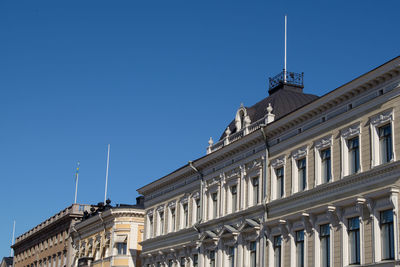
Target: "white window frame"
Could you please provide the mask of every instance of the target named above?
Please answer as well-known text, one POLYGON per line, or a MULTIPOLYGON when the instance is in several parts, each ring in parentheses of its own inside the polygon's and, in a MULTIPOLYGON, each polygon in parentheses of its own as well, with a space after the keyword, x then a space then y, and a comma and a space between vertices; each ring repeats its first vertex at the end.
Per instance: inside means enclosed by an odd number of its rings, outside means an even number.
POLYGON ((308 267, 308 237, 306 227, 304 221, 296 221, 292 223, 292 227, 291 227, 289 243, 290 249, 290 255, 294 255, 290 258, 290 266, 296 267, 297 266, 296 243, 296 232, 299 231, 304 231, 304 267, 308 267))
POLYGON ((330 169, 331 174, 331 178, 329 182, 332 182, 334 177, 333 176, 333 156, 332 135, 325 137, 318 140, 318 141, 314 142, 314 148, 315 168, 315 184, 316 186, 322 184, 322 164, 321 151, 323 151, 327 149, 330 149, 331 171, 330 169))
MULTIPOLYGON (((159 236, 165 234, 165 211, 164 206, 161 206, 157 208, 157 236, 159 236), (161 223, 161 218, 160 213, 163 213, 163 226, 161 223)), ((154 221, 154 216, 153 219, 154 221)))
POLYGON ((154 235, 154 214, 153 210, 150 210, 147 214, 147 223, 146 223, 148 230, 146 231, 147 233, 147 239, 152 238, 154 235), (150 225, 150 216, 152 218, 152 222, 150 225))
POLYGON ((400 260, 399 253, 397 245, 399 241, 398 234, 399 236, 398 215, 398 195, 399 191, 396 189, 390 189, 390 192, 388 196, 372 201, 373 202, 372 206, 374 206, 373 211, 373 243, 375 244, 374 249, 375 262, 379 262, 382 261, 381 246, 381 239, 380 216, 380 212, 385 210, 392 209, 393 211, 393 224, 394 246, 394 253, 395 257, 394 260, 400 260))
POLYGON ((275 266, 275 260, 274 241, 276 236, 282 236, 281 253, 281 266, 283 267, 284 265, 285 254, 286 246, 285 241, 284 243, 283 233, 280 226, 275 225, 275 226, 270 229, 267 240, 267 246, 268 262, 267 266, 275 266))
POLYGON ((292 192, 295 193, 304 191, 308 189, 309 188, 308 183, 309 185, 308 178, 308 170, 309 172, 308 163, 308 148, 309 147, 305 146, 300 148, 293 152, 292 153, 291 159, 292 165, 292 192), (298 165, 298 160, 304 159, 302 158, 305 158, 306 162, 306 185, 304 190, 300 190, 299 187, 299 179, 298 174, 299 170, 298 165))
POLYGON ((177 216, 176 201, 173 201, 168 204, 168 232, 175 232, 177 229, 177 216), (175 215, 175 219, 173 222, 172 217, 172 210, 174 210, 175 215))
POLYGON ((200 195, 198 191, 191 196, 192 209, 192 225, 196 224, 198 221, 199 216, 201 212, 200 209, 201 209, 201 202, 200 204, 200 208, 198 211, 197 208, 197 201, 201 201, 200 199, 200 195))
MULTIPOLYGON (((324 218, 318 220, 314 229, 314 266, 316 267, 320 267, 321 265, 321 258, 320 256, 321 250, 320 233, 321 225, 328 224, 329 224, 330 234, 330 262, 330 266, 333 266, 333 258, 334 237, 334 233, 332 225, 328 218, 324 218)), ((322 217, 327 217, 324 215, 322 215, 322 217)))
POLYGON ((359 265, 363 265, 364 263, 364 225, 362 213, 363 206, 361 205, 357 205, 355 202, 355 205, 351 207, 348 207, 344 209, 342 229, 342 233, 341 234, 343 242, 341 243, 343 244, 342 257, 343 265, 345 266, 349 265, 349 246, 348 225, 348 220, 355 217, 359 217, 359 221, 360 225, 359 227, 360 243, 360 261, 359 265))
POLYGON ((391 124, 392 152, 392 157, 391 161, 396 161, 395 146, 395 135, 393 121, 394 123, 394 113, 392 109, 385 111, 380 113, 370 118, 371 145, 371 167, 375 167, 381 165, 380 151, 379 136, 379 128, 387 124, 391 124))
POLYGON ((189 200, 190 202, 189 196, 184 196, 180 201, 180 221, 179 226, 180 224, 180 229, 184 229, 189 227, 190 223, 189 218, 190 218, 189 209, 189 200), (187 205, 187 225, 185 222, 185 216, 184 205, 187 205))
POLYGON ((272 200, 281 199, 279 198, 284 198, 286 194, 285 185, 286 168, 285 167, 286 163, 286 159, 285 155, 275 159, 271 161, 271 187, 271 192, 272 200), (284 172, 283 181, 283 195, 278 197, 279 192, 277 192, 277 179, 276 170, 280 168, 283 168, 283 174, 284 172))
POLYGON ((349 160, 349 152, 348 141, 354 138, 358 137, 359 143, 359 169, 357 173, 361 172, 363 168, 361 162, 362 164, 362 159, 361 146, 362 148, 361 130, 360 123, 357 123, 340 131, 341 147, 341 178, 350 175, 349 160))

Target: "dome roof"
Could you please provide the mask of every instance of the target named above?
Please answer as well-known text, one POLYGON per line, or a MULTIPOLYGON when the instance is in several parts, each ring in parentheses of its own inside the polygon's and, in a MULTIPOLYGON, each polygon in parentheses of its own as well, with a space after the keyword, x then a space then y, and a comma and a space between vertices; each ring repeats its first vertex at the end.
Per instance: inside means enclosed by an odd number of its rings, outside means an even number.
MULTIPOLYGON (((269 96, 263 99, 254 105, 250 107, 246 107, 247 115, 250 117, 251 123, 263 118, 267 113, 267 108, 270 102, 273 109, 272 113, 275 115, 275 120, 276 120, 288 114, 309 103, 320 97, 315 95, 303 93, 302 88, 295 86, 285 85, 275 91, 271 92, 269 96)), ((235 124, 235 120, 233 120, 228 126, 232 134, 238 131, 237 130, 235 124)), ((226 136, 225 131, 220 138, 220 140, 226 136)))

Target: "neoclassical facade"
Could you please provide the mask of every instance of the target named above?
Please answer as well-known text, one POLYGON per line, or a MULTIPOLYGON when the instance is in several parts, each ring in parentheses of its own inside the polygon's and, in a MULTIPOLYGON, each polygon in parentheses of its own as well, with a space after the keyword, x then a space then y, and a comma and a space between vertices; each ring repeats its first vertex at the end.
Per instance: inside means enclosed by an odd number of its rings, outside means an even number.
POLYGON ((16 238, 15 243, 12 247, 14 251, 13 266, 18 267, 68 267, 72 266, 73 250, 70 237, 71 229, 76 223, 80 221, 85 211, 90 210, 90 205, 72 204, 72 205, 63 210, 16 238))
POLYGON ((85 214, 82 221, 74 226, 71 233, 72 244, 74 249, 72 267, 141 267, 141 261, 140 255, 141 251, 141 247, 139 243, 143 240, 144 224, 144 219, 143 198, 139 197, 136 205, 121 205, 112 206, 108 204, 99 203, 99 205, 93 206, 90 213, 85 214))
POLYGON ((269 96, 250 107, 241 106, 217 143, 210 139, 206 155, 137 190, 145 197, 145 235, 142 244, 142 266, 155 267, 167 266, 206 267, 224 266, 229 267, 281 266, 318 267, 359 265, 357 266, 400 266, 399 231, 398 213, 399 205, 400 163, 398 159, 400 147, 400 56, 320 97, 303 93, 303 74, 283 73, 270 79, 269 96))

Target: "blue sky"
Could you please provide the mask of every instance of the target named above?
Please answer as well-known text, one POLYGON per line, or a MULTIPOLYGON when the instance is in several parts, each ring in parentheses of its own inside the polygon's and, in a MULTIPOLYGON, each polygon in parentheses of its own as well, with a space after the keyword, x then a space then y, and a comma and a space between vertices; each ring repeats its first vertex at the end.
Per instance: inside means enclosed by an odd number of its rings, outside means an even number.
POLYGON ((9 256, 13 220, 16 220, 16 236, 20 235, 73 202, 74 192, 74 171, 77 161, 81 162, 78 203, 96 203, 103 200, 106 163, 106 144, 111 143, 109 196, 114 203, 133 203, 137 195, 136 189, 205 154, 209 136, 218 139, 242 102, 248 107, 267 96, 267 78, 281 72, 283 65, 284 14, 288 14, 288 71, 305 72, 305 92, 322 95, 399 55, 400 42, 398 13, 400 1, 244 1, 39 1, 22 1, 0 0, 0 153, 2 218, 0 222, 0 256, 9 256))

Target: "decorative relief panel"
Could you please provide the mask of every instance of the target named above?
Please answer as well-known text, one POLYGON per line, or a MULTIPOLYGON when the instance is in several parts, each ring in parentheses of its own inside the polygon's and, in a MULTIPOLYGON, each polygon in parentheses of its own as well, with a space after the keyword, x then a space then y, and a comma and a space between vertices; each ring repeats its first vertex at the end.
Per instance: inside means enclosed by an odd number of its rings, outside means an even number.
POLYGON ((201 192, 197 191, 192 194, 192 198, 197 199, 201 198, 200 197, 200 193, 201 192))
POLYGON ((307 146, 303 146, 305 147, 302 147, 292 152, 292 156, 295 160, 306 157, 307 153, 307 146))
POLYGON ((329 137, 325 137, 315 142, 314 143, 315 148, 319 150, 323 149, 324 148, 330 147, 332 144, 332 136, 327 136, 329 137))
POLYGON ((168 203, 168 207, 171 208, 175 208, 176 206, 176 201, 172 201, 168 203))
POLYGON ((247 172, 251 172, 251 171, 260 169, 262 167, 262 163, 260 159, 256 159, 252 161, 251 162, 246 164, 245 167, 247 172))
POLYGON ((281 157, 275 159, 271 161, 271 165, 274 169, 282 166, 285 164, 285 156, 281 156, 281 157))
POLYGON ((346 139, 350 137, 355 136, 360 134, 360 124, 356 124, 358 125, 354 125, 342 130, 341 131, 341 136, 346 139))
POLYGON ((371 124, 375 126, 383 124, 392 120, 393 120, 393 112, 394 111, 390 110, 374 116, 370 119, 371 124))

